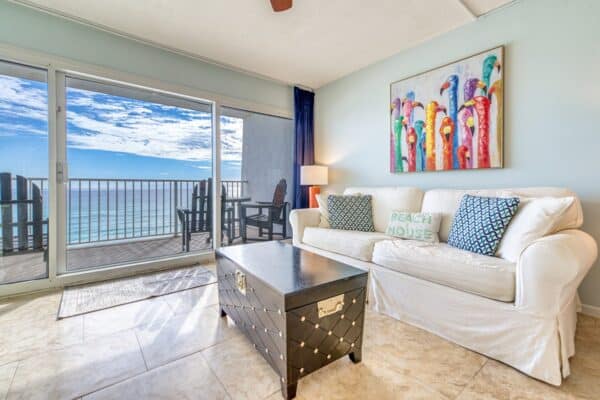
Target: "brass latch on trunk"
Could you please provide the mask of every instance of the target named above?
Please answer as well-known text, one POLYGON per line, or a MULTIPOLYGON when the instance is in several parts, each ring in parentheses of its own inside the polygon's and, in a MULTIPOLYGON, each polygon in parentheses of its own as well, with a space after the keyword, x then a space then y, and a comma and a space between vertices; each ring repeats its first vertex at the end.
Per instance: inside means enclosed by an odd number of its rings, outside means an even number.
POLYGON ((322 318, 340 311, 343 309, 344 301, 344 294, 339 295, 317 302, 318 310, 318 317, 322 318))

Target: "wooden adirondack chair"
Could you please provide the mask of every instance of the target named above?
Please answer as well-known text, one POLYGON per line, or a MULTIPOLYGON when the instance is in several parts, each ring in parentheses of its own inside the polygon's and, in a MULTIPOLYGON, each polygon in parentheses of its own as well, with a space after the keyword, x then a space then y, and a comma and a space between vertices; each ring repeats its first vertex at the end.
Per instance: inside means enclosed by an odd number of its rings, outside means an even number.
POLYGON ((48 225, 48 220, 43 219, 43 199, 41 191, 38 185, 30 182, 30 195, 28 199, 28 180, 18 174, 14 180, 16 187, 13 191, 13 179, 11 173, 0 173, 0 221, 2 236, 2 256, 12 255, 32 251, 47 251, 47 235, 44 235, 44 225, 48 225), (16 222, 14 219, 16 210, 16 222))
POLYGON ((275 188, 272 202, 243 203, 241 206, 241 222, 242 238, 243 242, 249 240, 247 236, 247 226, 253 226, 258 228, 260 239, 253 240, 262 240, 264 230, 267 230, 267 240, 273 240, 273 229, 274 225, 280 225, 282 230, 281 235, 284 240, 287 235, 287 216, 288 202, 284 202, 287 191, 287 184, 285 179, 281 179, 275 188), (248 215, 248 210, 256 210, 254 214, 248 215))

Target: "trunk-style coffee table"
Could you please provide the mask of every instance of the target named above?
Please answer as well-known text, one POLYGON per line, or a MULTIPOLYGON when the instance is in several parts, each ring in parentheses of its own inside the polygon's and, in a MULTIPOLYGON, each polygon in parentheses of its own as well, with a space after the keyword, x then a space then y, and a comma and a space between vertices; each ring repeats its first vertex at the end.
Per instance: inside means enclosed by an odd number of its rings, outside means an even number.
POLYGON ((289 399, 295 397, 298 379, 346 355, 355 363, 360 362, 362 342, 367 278, 367 272, 284 243, 272 241, 263 243, 233 246, 219 249, 216 253, 221 316, 229 315, 280 377, 283 397, 289 399))

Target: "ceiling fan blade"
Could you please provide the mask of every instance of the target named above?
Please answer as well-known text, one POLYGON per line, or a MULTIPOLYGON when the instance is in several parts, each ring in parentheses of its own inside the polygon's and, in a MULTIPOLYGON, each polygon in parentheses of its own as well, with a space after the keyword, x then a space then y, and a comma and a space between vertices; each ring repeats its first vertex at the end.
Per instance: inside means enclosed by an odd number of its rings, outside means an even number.
POLYGON ((293 0, 270 0, 273 10, 273 11, 278 12, 284 11, 289 9, 293 6, 292 5, 293 0))

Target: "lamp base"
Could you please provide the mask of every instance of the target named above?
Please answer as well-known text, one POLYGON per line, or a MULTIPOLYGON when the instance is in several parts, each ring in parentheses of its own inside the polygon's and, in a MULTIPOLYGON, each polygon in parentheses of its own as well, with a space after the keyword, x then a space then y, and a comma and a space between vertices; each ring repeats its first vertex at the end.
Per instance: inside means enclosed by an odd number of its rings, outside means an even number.
POLYGON ((312 208, 318 208, 318 203, 316 197, 317 194, 320 194, 320 187, 318 186, 310 186, 309 189, 309 207, 312 208))

